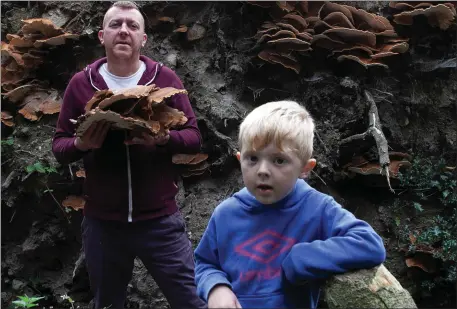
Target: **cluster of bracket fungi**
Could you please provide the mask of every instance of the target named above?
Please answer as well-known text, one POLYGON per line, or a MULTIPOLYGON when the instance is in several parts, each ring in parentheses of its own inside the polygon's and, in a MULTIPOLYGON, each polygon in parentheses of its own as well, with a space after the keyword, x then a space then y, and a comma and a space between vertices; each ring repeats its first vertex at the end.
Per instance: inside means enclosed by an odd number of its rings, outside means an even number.
MULTIPOLYGON (((35 80, 35 71, 40 65, 46 61, 46 57, 49 52, 49 48, 65 44, 68 39, 74 40, 79 38, 79 35, 67 33, 62 29, 54 25, 50 20, 38 18, 39 19, 32 19, 22 20, 23 25, 17 34, 7 34, 6 38, 8 42, 1 41, 1 55, 2 59, 1 68, 1 81, 2 93, 7 101, 13 104, 12 111, 19 107, 19 113, 25 118, 32 121, 37 121, 45 114, 54 114, 60 112, 61 100, 56 90, 52 89, 46 89, 45 83, 35 80)), ((14 126, 14 118, 13 113, 2 105, 1 120, 3 124, 10 127, 14 126)))
MULTIPOLYGON (((372 66, 377 66, 388 68, 387 59, 409 51, 408 38, 399 37, 392 23, 385 17, 346 5, 325 1, 279 1, 271 2, 249 1, 249 3, 269 9, 272 21, 265 21, 255 36, 256 44, 261 50, 258 54, 259 58, 267 62, 281 65, 298 73, 301 69, 300 55, 308 55, 312 50, 321 49, 327 51, 330 57, 335 58, 339 61, 350 60, 355 61, 366 68, 372 66)), ((446 30, 455 22, 456 14, 455 4, 450 3, 390 2, 389 7, 393 13, 394 24, 403 25, 412 25, 416 16, 425 16, 432 27, 438 27, 442 30, 446 30)))

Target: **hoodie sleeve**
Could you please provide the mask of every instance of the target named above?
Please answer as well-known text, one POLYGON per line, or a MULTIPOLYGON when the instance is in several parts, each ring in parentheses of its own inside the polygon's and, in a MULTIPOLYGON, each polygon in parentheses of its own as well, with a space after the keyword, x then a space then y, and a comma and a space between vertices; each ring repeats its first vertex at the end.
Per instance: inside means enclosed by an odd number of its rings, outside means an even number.
POLYGON ((75 94, 75 89, 77 86, 77 82, 83 72, 78 74, 70 80, 65 92, 61 109, 57 123, 56 131, 53 138, 52 145, 52 151, 57 161, 61 164, 68 164, 77 161, 82 158, 86 152, 80 151, 74 144, 76 137, 74 136, 75 130, 74 124, 70 122, 70 119, 75 119, 82 114, 81 108, 76 95, 75 94))
POLYGON ((231 285, 227 277, 227 274, 221 270, 217 246, 216 233, 214 213, 209 222, 206 230, 202 237, 198 246, 195 251, 195 279, 197 287, 197 295, 206 302, 208 301, 208 296, 212 288, 221 284, 226 285, 231 288, 231 285))
MULTIPOLYGON (((172 97, 169 106, 177 109, 183 112, 188 120, 187 123, 178 129, 170 130, 170 138, 168 142, 165 146, 162 146, 172 153, 196 153, 200 151, 201 147, 201 135, 197 124, 197 120, 191 105, 187 94, 177 94, 172 97)), ((179 89, 184 89, 184 86, 178 76, 170 69, 164 66, 160 74, 165 74, 169 75, 172 81, 170 86, 179 89)))
POLYGON ((369 224, 361 220, 356 219, 354 215, 348 211, 344 209, 332 199, 325 207, 321 219, 321 230, 322 240, 316 240, 309 243, 301 243, 294 245, 289 253, 284 260, 282 265, 286 278, 292 283, 296 284, 304 281, 316 279, 325 279, 336 273, 344 273, 351 270, 372 268, 384 262, 386 254, 382 239, 372 228, 369 224))

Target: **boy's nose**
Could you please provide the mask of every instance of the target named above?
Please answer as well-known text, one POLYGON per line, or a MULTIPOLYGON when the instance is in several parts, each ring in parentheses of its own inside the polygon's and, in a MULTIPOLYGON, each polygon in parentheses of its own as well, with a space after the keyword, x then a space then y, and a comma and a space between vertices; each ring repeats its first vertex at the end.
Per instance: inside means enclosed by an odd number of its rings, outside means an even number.
POLYGON ((268 163, 266 162, 260 162, 259 167, 257 172, 258 176, 269 176, 270 174, 270 172, 268 167, 268 163))

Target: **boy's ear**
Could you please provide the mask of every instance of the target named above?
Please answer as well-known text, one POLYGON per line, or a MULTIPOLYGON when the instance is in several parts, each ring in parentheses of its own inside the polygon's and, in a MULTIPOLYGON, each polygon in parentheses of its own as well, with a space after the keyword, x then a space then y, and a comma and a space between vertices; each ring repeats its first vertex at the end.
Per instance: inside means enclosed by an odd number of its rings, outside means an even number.
POLYGON ((316 165, 316 159, 312 159, 308 160, 304 167, 303 166, 302 172, 300 176, 300 178, 307 178, 309 174, 313 169, 316 165))
POLYGON ((238 160, 239 162, 240 160, 240 152, 236 152, 236 157, 238 160))

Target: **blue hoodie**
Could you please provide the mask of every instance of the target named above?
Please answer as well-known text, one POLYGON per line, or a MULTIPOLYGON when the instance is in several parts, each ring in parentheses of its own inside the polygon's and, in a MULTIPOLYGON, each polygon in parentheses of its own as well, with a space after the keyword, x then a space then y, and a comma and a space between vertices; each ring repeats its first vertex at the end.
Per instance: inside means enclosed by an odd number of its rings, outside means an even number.
POLYGON ((374 267, 384 262, 386 253, 382 240, 368 223, 357 219, 348 211, 344 209, 331 197, 312 188, 303 180, 298 179, 291 193, 275 204, 266 206, 259 202, 244 188, 217 206, 211 217, 206 230, 195 252, 197 293, 206 302, 210 291, 215 285, 224 284, 231 287, 243 308, 316 308, 319 296, 320 282, 334 274, 347 272, 349 270, 374 267))

